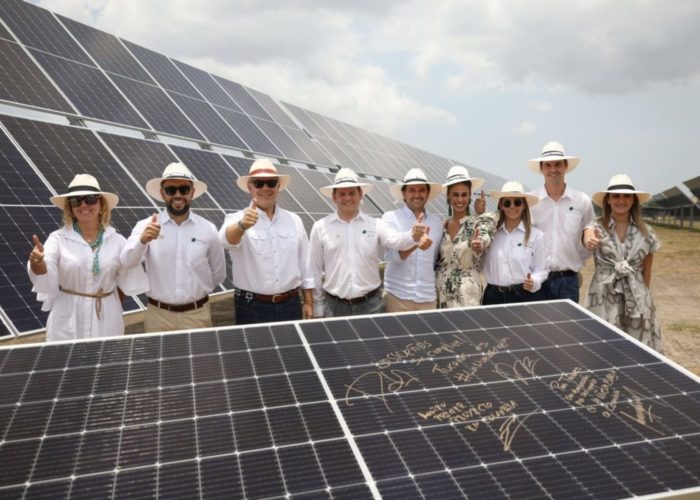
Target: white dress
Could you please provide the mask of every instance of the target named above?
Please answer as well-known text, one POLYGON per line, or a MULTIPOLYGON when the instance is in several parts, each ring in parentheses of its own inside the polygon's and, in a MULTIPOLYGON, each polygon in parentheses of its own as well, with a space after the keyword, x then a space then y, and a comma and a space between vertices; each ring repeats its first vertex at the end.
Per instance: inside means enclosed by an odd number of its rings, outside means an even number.
POLYGON ((43 302, 42 311, 50 311, 47 323, 46 341, 68 340, 123 335, 124 327, 121 303, 115 288, 119 287, 126 295, 135 295, 148 291, 147 277, 141 265, 126 269, 120 265, 120 253, 127 240, 110 226, 105 229, 99 253, 99 275, 93 276, 93 251, 83 237, 74 231, 72 227, 65 226, 50 234, 44 245, 47 273, 42 275, 33 273, 28 262, 28 272, 39 301, 43 302), (116 291, 101 300, 101 311, 98 319, 96 308, 96 299, 62 292, 59 286, 65 289, 83 293, 96 294, 100 288, 103 292, 116 291))

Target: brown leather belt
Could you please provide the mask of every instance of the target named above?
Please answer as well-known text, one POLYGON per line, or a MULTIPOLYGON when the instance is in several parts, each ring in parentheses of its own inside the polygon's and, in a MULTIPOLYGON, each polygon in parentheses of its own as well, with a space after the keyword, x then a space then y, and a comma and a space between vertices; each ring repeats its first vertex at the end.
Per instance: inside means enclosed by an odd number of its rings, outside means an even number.
POLYGON ((284 302, 294 297, 299 295, 298 287, 283 293, 271 295, 267 295, 259 294, 236 288, 235 293, 236 296, 242 296, 249 300, 255 300, 261 302, 277 304, 284 302))
POLYGON ((575 276, 579 275, 576 271, 570 270, 564 270, 562 271, 550 271, 547 279, 556 278, 575 276))
POLYGON ((96 293, 85 293, 76 291, 59 286, 59 290, 67 294, 95 299, 96 316, 100 320, 100 316, 102 307, 102 299, 112 294, 117 288, 105 293, 101 287, 96 293))
POLYGON ((327 292, 324 293, 329 297, 338 302, 346 304, 353 305, 366 302, 380 292, 381 288, 380 286, 364 295, 359 297, 348 299, 341 298, 327 292))
POLYGON ((191 303, 176 305, 161 302, 149 297, 148 299, 148 303, 165 310, 172 312, 184 312, 200 308, 209 301, 209 296, 206 296, 201 299, 195 302, 191 303))

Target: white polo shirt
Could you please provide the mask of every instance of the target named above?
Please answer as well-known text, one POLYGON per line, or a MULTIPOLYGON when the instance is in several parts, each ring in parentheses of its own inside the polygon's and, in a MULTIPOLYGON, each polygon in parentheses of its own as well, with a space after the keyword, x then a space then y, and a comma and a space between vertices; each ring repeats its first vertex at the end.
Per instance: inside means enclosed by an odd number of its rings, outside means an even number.
POLYGON ((535 228, 531 228, 531 233, 527 243, 524 242, 525 234, 525 225, 521 222, 511 233, 507 231, 504 224, 497 229, 490 246, 486 251, 484 258, 483 269, 486 282, 493 285, 502 286, 510 286, 523 283, 529 272, 534 282, 533 292, 539 291, 548 274, 547 259, 543 233, 535 228))

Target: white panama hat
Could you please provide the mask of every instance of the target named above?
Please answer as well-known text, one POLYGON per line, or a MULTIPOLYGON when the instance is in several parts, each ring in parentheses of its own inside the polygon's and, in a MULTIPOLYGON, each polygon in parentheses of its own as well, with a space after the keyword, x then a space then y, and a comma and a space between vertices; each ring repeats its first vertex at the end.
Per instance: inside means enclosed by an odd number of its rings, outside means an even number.
POLYGON ((443 192, 446 193, 450 185, 468 181, 471 182, 471 191, 473 192, 479 189, 485 183, 485 179, 476 177, 471 177, 466 167, 457 165, 451 167, 447 175, 447 182, 443 186, 443 192))
POLYGON ((579 164, 580 158, 575 156, 566 155, 563 145, 556 141, 550 141, 543 146, 541 154, 539 157, 528 160, 528 164, 531 170, 541 174, 540 163, 546 161, 567 160, 568 165, 567 169, 567 173, 571 172, 579 164))
POLYGON ((594 193, 591 198, 596 205, 604 208, 604 198, 606 194, 614 193, 625 194, 632 194, 636 195, 639 201, 639 204, 643 204, 651 198, 651 194, 648 192, 637 190, 634 185, 630 177, 624 174, 619 174, 612 177, 609 182, 607 190, 594 193))
POLYGON ((207 185, 203 182, 196 180, 194 176, 188 168, 183 163, 175 162, 169 164, 165 169, 161 177, 151 179, 146 184, 146 191, 150 196, 159 201, 165 201, 160 193, 162 182, 168 180, 181 179, 193 182, 194 192, 192 199, 196 199, 207 191, 207 185))
POLYGON ((535 205, 539 202, 539 198, 535 195, 525 193, 522 184, 516 181, 506 181, 500 191, 493 190, 489 193, 491 197, 498 202, 502 198, 523 198, 527 201, 529 208, 535 205))
POLYGON ((96 178, 89 174, 77 174, 73 179, 69 185, 66 193, 51 197, 50 201, 59 208, 64 209, 67 198, 77 196, 93 195, 98 194, 105 200, 107 208, 110 210, 118 204, 118 196, 109 192, 102 191, 96 178))
POLYGON ((279 179, 279 187, 280 191, 284 190, 290 182, 291 178, 289 175, 280 175, 275 166, 269 159, 257 159, 250 167, 248 175, 239 177, 237 180, 237 184, 240 189, 247 193, 249 192, 248 183, 250 179, 259 178, 273 178, 275 177, 279 179))
POLYGON ((321 193, 326 196, 332 198, 334 188, 335 189, 347 188, 354 187, 360 187, 363 195, 367 194, 374 187, 370 184, 366 183, 360 183, 357 174, 349 168, 341 168, 336 174, 332 185, 326 186, 319 189, 321 193))
POLYGON ((413 168, 406 173, 402 182, 398 184, 394 184, 390 186, 390 194, 398 201, 404 201, 402 187, 404 186, 422 184, 426 184, 430 186, 430 190, 427 202, 430 202, 442 193, 442 185, 438 183, 429 182, 424 172, 418 168, 413 168))

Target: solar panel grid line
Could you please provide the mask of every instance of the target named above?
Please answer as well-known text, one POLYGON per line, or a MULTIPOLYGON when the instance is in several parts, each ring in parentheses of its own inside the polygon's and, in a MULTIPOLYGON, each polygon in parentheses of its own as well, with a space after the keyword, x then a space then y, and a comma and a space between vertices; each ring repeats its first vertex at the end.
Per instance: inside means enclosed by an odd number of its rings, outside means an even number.
POLYGON ((244 88, 259 105, 266 111, 273 121, 284 127, 290 127, 301 130, 301 128, 287 112, 269 95, 251 88, 243 86, 244 88))
POLYGON ((211 103, 234 110, 240 110, 240 106, 232 98, 223 86, 219 84, 215 76, 207 72, 171 58, 173 63, 187 80, 211 103))
POLYGON ((303 331, 298 324, 295 327, 308 356, 311 361, 315 371, 318 375, 320 381, 329 403, 330 403, 334 414, 352 451, 354 457, 371 492, 374 499, 382 499, 374 479, 349 427, 346 422, 337 402, 325 378, 308 341, 307 340, 303 331))
POLYGON ((253 121, 248 115, 231 109, 215 106, 218 112, 221 116, 238 135, 246 142, 250 151, 283 160, 284 156, 271 140, 253 121))

